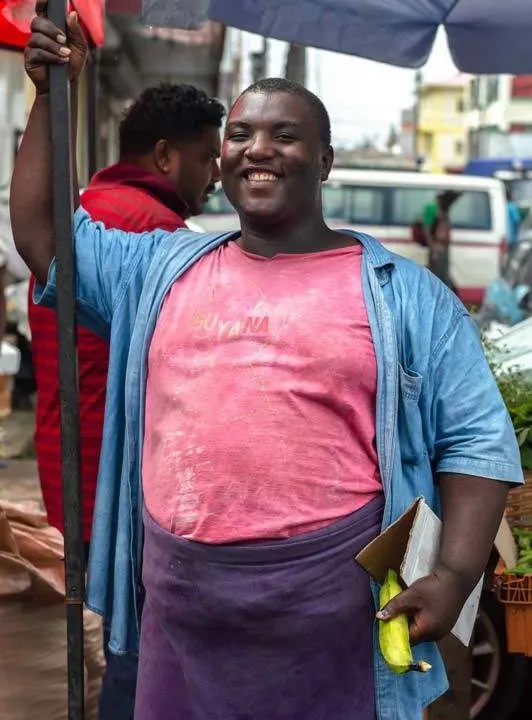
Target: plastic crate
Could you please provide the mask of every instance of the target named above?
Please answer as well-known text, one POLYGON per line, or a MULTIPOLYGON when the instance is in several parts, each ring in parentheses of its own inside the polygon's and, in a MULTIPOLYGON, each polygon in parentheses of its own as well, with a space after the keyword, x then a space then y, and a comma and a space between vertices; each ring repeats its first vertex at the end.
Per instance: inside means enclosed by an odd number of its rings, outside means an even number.
POLYGON ((532 657, 532 574, 521 576, 506 572, 504 567, 500 563, 496 570, 496 594, 498 599, 505 607, 507 639, 507 648, 509 653, 517 653, 532 657))

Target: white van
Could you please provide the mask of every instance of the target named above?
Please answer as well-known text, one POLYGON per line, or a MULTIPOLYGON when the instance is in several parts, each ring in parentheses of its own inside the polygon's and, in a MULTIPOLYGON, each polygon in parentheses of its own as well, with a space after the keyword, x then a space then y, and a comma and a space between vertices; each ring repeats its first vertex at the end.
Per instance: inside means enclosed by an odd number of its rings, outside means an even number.
MULTIPOLYGON (((375 236, 393 251, 423 264, 427 262, 427 250, 413 241, 411 225, 422 217, 424 208, 443 190, 457 190, 460 194, 452 206, 450 214, 452 229, 451 252, 451 276, 463 301, 470 304, 480 304, 486 287, 498 276, 502 257, 506 247, 507 221, 506 201, 503 183, 498 179, 470 176, 434 174, 411 172, 352 169, 334 169, 323 189, 323 202, 325 219, 331 227, 359 230, 375 236)), ((206 231, 224 231, 238 228, 238 219, 221 188, 211 198, 199 221, 206 231)))

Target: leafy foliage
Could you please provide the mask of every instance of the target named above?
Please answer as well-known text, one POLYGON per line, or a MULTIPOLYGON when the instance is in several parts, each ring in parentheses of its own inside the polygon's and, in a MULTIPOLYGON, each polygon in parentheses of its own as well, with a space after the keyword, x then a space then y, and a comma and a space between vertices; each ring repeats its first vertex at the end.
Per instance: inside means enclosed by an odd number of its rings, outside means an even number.
POLYGON ((522 465, 525 470, 532 470, 532 380, 528 378, 521 372, 515 369, 502 369, 500 348, 496 349, 484 338, 484 347, 488 361, 497 381, 498 386, 513 423, 520 449, 522 465))

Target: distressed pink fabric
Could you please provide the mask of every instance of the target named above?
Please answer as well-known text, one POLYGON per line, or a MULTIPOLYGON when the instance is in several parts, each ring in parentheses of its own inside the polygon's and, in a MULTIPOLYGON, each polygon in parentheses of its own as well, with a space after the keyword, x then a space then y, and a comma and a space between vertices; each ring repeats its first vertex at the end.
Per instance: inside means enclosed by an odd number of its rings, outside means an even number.
POLYGON ((150 347, 143 464, 143 482, 146 507, 157 524, 175 534, 208 544, 288 537, 323 527, 362 507, 382 492, 375 443, 376 359, 362 290, 361 275, 361 246, 301 255, 277 255, 269 259, 245 253, 233 241, 204 257, 173 286, 164 303, 150 347))

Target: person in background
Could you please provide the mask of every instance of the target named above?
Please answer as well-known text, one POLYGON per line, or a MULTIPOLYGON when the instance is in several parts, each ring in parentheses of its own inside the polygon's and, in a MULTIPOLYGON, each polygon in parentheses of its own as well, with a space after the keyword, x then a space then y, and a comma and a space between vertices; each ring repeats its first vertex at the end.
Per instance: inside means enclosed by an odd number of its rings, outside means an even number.
MULTIPOLYGON (((164 84, 145 90, 125 115, 119 130, 120 152, 118 163, 96 173, 82 196, 82 205, 95 220, 102 221, 107 227, 135 233, 150 232, 161 227, 171 232, 184 227, 187 218, 200 213, 219 176, 220 131, 224 110, 219 102, 191 85, 164 84)), ((49 523, 62 531, 63 527, 58 369, 58 345, 56 315, 52 310, 34 304, 30 298, 29 319, 32 335, 34 369, 37 387, 36 430, 35 438, 40 481, 49 523)), ((78 331, 82 481, 83 499, 83 531, 88 555, 91 536, 99 460, 101 450, 109 356, 109 341, 80 325, 78 331)), ((105 642, 107 662, 100 703, 100 720, 132 720, 137 664, 135 655, 116 656, 107 651, 110 636, 106 633, 105 642)), ((30 283, 30 297, 36 283, 33 277, 30 283)))
POLYGON ((446 190, 437 194, 434 202, 428 204, 425 208, 423 214, 423 224, 427 246, 429 251, 428 269, 454 292, 455 287, 450 274, 450 252, 451 234, 450 209, 452 205, 459 196, 458 192, 446 190))
MULTIPOLYGON (((321 189, 333 165, 330 118, 322 102, 304 87, 283 78, 259 81, 242 93, 228 115, 221 155, 222 184, 241 225, 234 233, 197 234, 184 230, 133 235, 95 223, 75 199, 74 236, 79 320, 108 330, 111 348, 108 393, 97 502, 89 574, 89 594, 98 605, 112 603, 114 640, 125 649, 138 638, 141 605, 139 676, 135 711, 137 720, 332 720, 419 719, 423 707, 447 690, 445 674, 433 641, 447 635, 485 568, 504 509, 509 484, 523 482, 516 437, 470 316, 455 296, 427 270, 389 251, 367 234, 329 229, 323 218, 321 189), (431 663, 431 672, 395 674, 386 666, 375 642, 375 586, 353 556, 421 496, 443 516, 441 542, 435 567, 376 613, 381 622, 406 612, 416 659, 431 663), (117 513, 107 505, 119 493, 122 503, 117 513)), ((34 301, 54 306, 56 289, 53 235, 48 64, 68 62, 74 89, 88 51, 75 14, 69 15, 66 36, 45 17, 45 5, 40 3, 26 54, 26 69, 37 91, 12 180, 11 208, 16 246, 39 280, 34 301)))
POLYGON ((507 208, 507 226, 508 248, 510 253, 517 245, 519 238, 519 232, 522 220, 521 214, 517 205, 513 200, 512 191, 511 187, 507 184, 506 188, 507 208))

